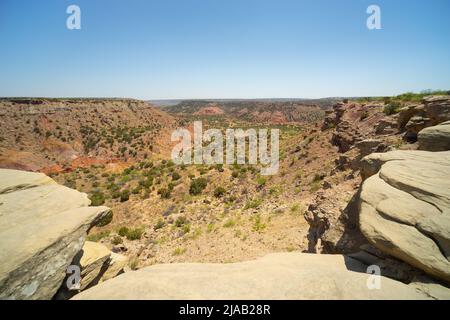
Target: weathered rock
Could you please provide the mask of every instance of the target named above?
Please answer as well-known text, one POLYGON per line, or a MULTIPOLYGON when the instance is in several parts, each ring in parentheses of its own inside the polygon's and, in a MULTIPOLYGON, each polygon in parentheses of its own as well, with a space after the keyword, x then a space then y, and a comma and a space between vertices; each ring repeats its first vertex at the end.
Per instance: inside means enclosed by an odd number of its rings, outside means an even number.
POLYGON ((340 255, 319 255, 299 253, 272 254, 254 261, 229 264, 174 264, 156 265, 133 272, 129 272, 91 288, 77 295, 72 299, 429 299, 430 297, 417 292, 415 288, 385 277, 381 277, 381 289, 371 289, 367 286, 369 275, 365 273, 366 266, 348 257, 340 255))
POLYGON ((5 194, 11 192, 17 191, 34 187, 43 185, 47 185, 56 184, 54 180, 45 175, 41 173, 34 173, 23 171, 15 171, 11 170, 9 175, 5 173, 9 172, 4 168, 0 185, 0 194, 5 194))
POLYGON ((60 185, 44 175, 13 170, 0 169, 0 190, 4 190, 0 197, 0 299, 51 299, 60 287, 65 276, 65 271, 82 247, 87 230, 110 210, 106 207, 87 207, 90 203, 87 195, 60 185))
POLYGON ((398 132, 397 125, 397 121, 395 117, 391 116, 390 117, 386 117, 380 120, 379 121, 376 126, 375 131, 376 134, 383 135, 394 134, 398 132))
POLYGON ((402 132, 406 130, 405 139, 412 142, 416 141, 418 132, 426 127, 433 126, 445 121, 450 120, 450 96, 430 96, 423 99, 422 104, 416 105, 411 105, 401 108, 398 114, 397 121, 398 129, 402 132))
POLYGON ((434 125, 450 120, 450 96, 430 96, 423 100, 424 105, 424 109, 427 117, 431 119, 432 125, 434 125))
POLYGON ((86 241, 82 249, 78 255, 75 259, 77 264, 79 264, 81 268, 81 277, 80 290, 84 290, 90 285, 96 284, 108 266, 108 260, 110 259, 111 251, 107 247, 102 244, 90 241, 86 241))
POLYGON ((396 151, 383 154, 374 154, 365 158, 363 162, 370 163, 367 176, 378 168, 379 172, 373 175, 364 182, 361 188, 360 202, 359 206, 361 231, 371 243, 382 251, 410 264, 437 278, 450 281, 450 263, 448 259, 450 255, 450 178, 450 152, 433 153, 421 151, 396 151))
POLYGON ((122 255, 111 252, 105 245, 96 242, 86 241, 83 246, 82 250, 76 255, 72 263, 80 268, 80 277, 81 277, 78 288, 69 290, 64 284, 58 292, 55 298, 59 300, 65 300, 69 299, 77 293, 114 277, 121 273, 128 262, 128 258, 122 255))
POLYGON ((450 163, 450 152, 439 152, 415 151, 409 151, 397 150, 384 153, 374 153, 370 155, 363 158, 361 162, 361 173, 363 180, 375 174, 380 170, 382 165, 387 162, 391 161, 400 160, 413 160, 426 162, 431 164, 435 163, 444 165, 450 163))
POLYGON ((400 131, 406 130, 405 129, 407 124, 413 116, 418 115, 425 115, 424 106, 422 105, 409 105, 400 109, 397 118, 397 126, 400 131))
POLYGON ((439 125, 431 127, 426 128, 419 132, 418 136, 419 144, 419 150, 436 151, 443 151, 450 150, 450 120, 439 125))
POLYGON ((358 158, 360 159, 372 153, 376 152, 380 152, 384 151, 387 147, 383 142, 382 140, 378 139, 366 139, 356 143, 355 146, 358 150, 359 154, 358 153, 358 158))
POLYGON ((425 276, 416 276, 413 280, 409 285, 410 286, 417 289, 419 291, 434 299, 441 300, 450 300, 450 289, 447 287, 425 276))
POLYGON ((416 142, 417 140, 418 133, 423 129, 431 125, 431 123, 430 119, 425 117, 419 116, 415 116, 410 119, 406 125, 406 132, 404 136, 404 140, 411 142, 416 142))
POLYGON ((106 270, 102 275, 99 282, 102 282, 113 278, 122 273, 127 265, 129 260, 126 256, 112 252, 111 253, 111 254, 108 261, 107 262, 106 270))

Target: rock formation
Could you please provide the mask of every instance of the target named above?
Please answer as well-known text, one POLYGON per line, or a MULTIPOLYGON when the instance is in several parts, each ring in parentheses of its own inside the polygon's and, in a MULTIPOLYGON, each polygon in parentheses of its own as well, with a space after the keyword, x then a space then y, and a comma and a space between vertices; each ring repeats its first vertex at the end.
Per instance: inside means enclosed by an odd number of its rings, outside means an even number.
POLYGON ((359 206, 361 231, 374 246, 387 253, 413 266, 438 279, 450 281, 450 178, 450 151, 444 152, 406 151, 395 151, 391 152, 371 155, 363 160, 363 173, 366 179, 362 185, 359 206))
POLYGON ((77 295, 72 299, 259 299, 426 299, 430 298, 412 287, 381 276, 379 289, 370 286, 372 277, 366 273, 366 266, 351 258, 339 255, 321 255, 298 253, 280 253, 271 255, 252 261, 229 264, 170 264, 150 266, 134 272, 128 272, 108 281, 104 282, 77 295))
POLYGON ((423 99, 421 104, 408 105, 402 108, 398 114, 397 119, 398 128, 400 132, 405 132, 404 138, 408 141, 413 142, 417 141, 418 132, 426 128, 450 120, 450 96, 430 96, 423 99))
POLYGON ((51 299, 60 287, 65 276, 67 267, 71 264, 73 258, 82 248, 87 231, 100 219, 110 211, 108 207, 89 207, 90 203, 87 195, 57 184, 51 179, 40 173, 23 172, 14 170, 0 169, 0 299, 51 299))
POLYGON ((450 150, 450 120, 439 125, 431 127, 426 128, 418 133, 419 150, 436 151, 441 151, 450 150))
POLYGON ((73 260, 72 265, 76 265, 80 267, 80 278, 79 289, 75 290, 69 290, 66 286, 62 285, 55 299, 68 299, 77 293, 114 277, 123 272, 128 262, 128 258, 122 255, 111 252, 105 245, 96 242, 86 241, 82 249, 78 253, 73 260))

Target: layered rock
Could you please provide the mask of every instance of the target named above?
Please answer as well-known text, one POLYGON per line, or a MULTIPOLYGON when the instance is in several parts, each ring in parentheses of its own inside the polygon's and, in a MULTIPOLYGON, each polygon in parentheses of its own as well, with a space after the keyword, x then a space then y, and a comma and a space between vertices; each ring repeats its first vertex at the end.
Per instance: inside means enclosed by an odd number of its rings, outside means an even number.
POLYGON ((422 294, 412 287, 385 277, 381 277, 379 290, 370 286, 371 276, 366 273, 367 267, 363 264, 349 257, 338 255, 320 255, 297 253, 272 254, 254 261, 226 264, 169 264, 147 267, 138 271, 125 273, 111 280, 102 283, 75 296, 74 299, 256 299, 426 299, 430 297, 422 294))
POLYGON ((124 267, 128 264, 128 258, 122 255, 111 252, 104 244, 88 241, 86 241, 83 246, 82 250, 76 255, 72 263, 72 264, 80 267, 80 281, 78 284, 78 288, 70 290, 65 286, 63 285, 55 298, 59 300, 65 300, 70 298, 77 293, 104 281, 111 279, 124 271, 124 267))
POLYGON ((432 151, 443 151, 450 150, 450 120, 439 125, 427 128, 419 132, 418 137, 419 149, 423 150, 432 151))
POLYGON ((100 219, 110 211, 108 207, 89 207, 90 201, 86 194, 59 185, 51 179, 42 174, 0 169, 0 299, 51 299, 60 287, 65 276, 66 270, 71 263, 74 257, 82 248, 87 231, 100 219))
POLYGON ((361 231, 371 243, 382 251, 402 260, 436 278, 450 282, 450 178, 450 152, 400 151, 394 151, 382 154, 373 154, 363 159, 363 175, 366 179, 362 185, 359 204, 359 219, 361 231))
POLYGON ((421 104, 409 105, 400 109, 397 119, 398 128, 401 132, 406 131, 404 136, 407 141, 413 142, 417 140, 418 133, 425 128, 450 120, 450 96, 430 96, 425 98, 424 98, 421 104))

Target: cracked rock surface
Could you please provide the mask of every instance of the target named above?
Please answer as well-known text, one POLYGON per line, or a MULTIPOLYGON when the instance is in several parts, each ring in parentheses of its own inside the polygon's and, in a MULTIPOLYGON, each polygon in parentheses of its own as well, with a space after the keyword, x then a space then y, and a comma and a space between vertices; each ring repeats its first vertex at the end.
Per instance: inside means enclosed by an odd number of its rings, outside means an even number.
POLYGON ((412 151, 394 151, 382 154, 373 154, 363 158, 363 167, 367 178, 362 185, 359 205, 360 221, 360 229, 367 239, 377 248, 423 271, 434 278, 450 282, 450 151, 440 152, 412 151))
POLYGON ((71 263, 74 257, 82 248, 86 234, 90 227, 110 211, 108 207, 89 207, 90 203, 87 195, 60 185, 44 174, 4 169, 0 169, 0 299, 51 299, 60 287, 65 276, 66 269, 71 263))

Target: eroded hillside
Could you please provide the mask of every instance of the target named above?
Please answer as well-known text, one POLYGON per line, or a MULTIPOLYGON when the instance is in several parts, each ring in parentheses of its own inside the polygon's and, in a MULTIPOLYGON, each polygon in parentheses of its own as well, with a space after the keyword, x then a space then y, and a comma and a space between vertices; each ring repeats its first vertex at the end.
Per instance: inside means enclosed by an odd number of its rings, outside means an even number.
POLYGON ((164 146, 170 130, 174 125, 173 118, 144 102, 129 99, 0 99, 0 167, 35 171, 56 172, 78 167, 115 162, 126 162, 130 160, 144 159, 154 154, 164 153, 164 146))

